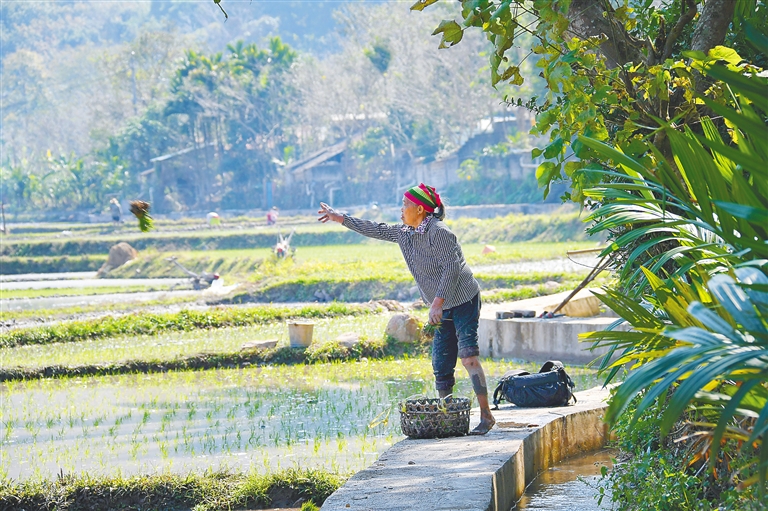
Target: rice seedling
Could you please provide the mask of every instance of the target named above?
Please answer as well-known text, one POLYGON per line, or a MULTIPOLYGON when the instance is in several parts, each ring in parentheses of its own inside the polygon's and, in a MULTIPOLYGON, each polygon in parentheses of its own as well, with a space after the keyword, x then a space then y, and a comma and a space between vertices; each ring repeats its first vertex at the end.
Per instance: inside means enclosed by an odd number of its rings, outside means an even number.
POLYGON ((146 310, 159 307, 178 306, 185 304, 191 304, 204 307, 208 305, 200 296, 191 294, 155 300, 139 301, 126 301, 118 303, 106 303, 38 309, 22 309, 8 310, 8 307, 0 307, 0 322, 12 323, 22 321, 44 321, 51 322, 61 320, 68 320, 74 317, 81 317, 89 315, 102 315, 106 313, 139 313, 146 310))

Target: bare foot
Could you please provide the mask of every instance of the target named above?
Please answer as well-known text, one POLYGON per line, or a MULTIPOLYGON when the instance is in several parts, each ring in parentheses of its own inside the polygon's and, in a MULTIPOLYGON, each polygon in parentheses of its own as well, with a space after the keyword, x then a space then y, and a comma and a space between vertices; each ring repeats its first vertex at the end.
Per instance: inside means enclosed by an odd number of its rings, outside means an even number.
POLYGON ((495 420, 492 418, 490 419, 482 419, 480 423, 473 430, 469 432, 469 435, 484 435, 488 433, 492 428, 495 424, 495 420))

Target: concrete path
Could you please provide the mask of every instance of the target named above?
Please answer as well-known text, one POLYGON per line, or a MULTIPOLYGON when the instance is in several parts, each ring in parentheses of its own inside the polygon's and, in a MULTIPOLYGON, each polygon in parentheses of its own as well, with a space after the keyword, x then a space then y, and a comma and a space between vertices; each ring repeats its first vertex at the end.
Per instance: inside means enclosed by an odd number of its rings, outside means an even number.
MULTIPOLYGON (((523 493, 526 485, 540 472, 567 457, 597 449, 605 443, 607 429, 602 419, 609 391, 597 388, 577 393, 578 403, 569 407, 525 409, 503 404, 494 414, 498 424, 487 436, 424 440, 403 440, 384 452, 374 464, 353 476, 345 485, 327 499, 321 509, 326 511, 508 511, 523 493)), ((471 428, 479 421, 479 411, 473 410, 471 428)))
POLYGON ((589 273, 599 262, 599 258, 592 256, 576 256, 569 258, 563 258, 517 262, 498 264, 476 265, 471 267, 474 274, 504 274, 546 272, 549 273, 589 273))
MULTIPOLYGON (((514 310, 533 310, 537 316, 546 311, 553 311, 571 292, 566 292, 513 302, 494 304, 483 304, 478 331, 480 353, 482 357, 513 359, 541 362, 548 360, 559 360, 567 364, 586 364, 608 352, 608 348, 603 347, 590 350, 591 343, 580 342, 579 335, 583 333, 604 330, 617 321, 616 315, 611 310, 606 310, 599 315, 588 317, 573 317, 589 315, 605 308, 589 289, 583 289, 573 297, 564 311, 571 315, 548 319, 538 318, 521 318, 497 319, 496 313, 514 310)), ((616 328, 620 330, 626 330, 630 327, 625 324, 616 328)))

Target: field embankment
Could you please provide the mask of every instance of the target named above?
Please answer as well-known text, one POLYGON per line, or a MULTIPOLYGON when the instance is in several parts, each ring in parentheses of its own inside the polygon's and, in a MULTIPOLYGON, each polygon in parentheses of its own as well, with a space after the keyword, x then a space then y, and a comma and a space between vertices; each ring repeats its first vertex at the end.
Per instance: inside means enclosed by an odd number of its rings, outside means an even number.
MULTIPOLYGON (((23 239, 5 237, 0 252, 0 256, 11 257, 81 256, 89 254, 106 255, 112 245, 124 240, 138 250, 154 249, 160 252, 179 251, 248 249, 273 247, 280 231, 287 236, 290 227, 284 226, 279 229, 263 227, 243 229, 234 229, 156 232, 148 234, 141 234, 136 232, 76 235, 64 238, 40 236, 23 239)), ((545 215, 519 215, 515 214, 493 219, 474 219, 462 218, 446 222, 463 243, 490 243, 507 242, 585 240, 584 225, 577 213, 545 215)), ((301 224, 296 226, 296 233, 291 244, 297 247, 359 243, 362 239, 358 234, 336 225, 311 225, 301 224)))
POLYGON ((308 364, 394 357, 422 355, 429 351, 429 339, 425 338, 422 342, 410 344, 399 343, 392 339, 379 335, 363 339, 354 346, 344 346, 334 340, 312 345, 308 348, 293 348, 284 345, 272 348, 250 349, 241 349, 229 352, 206 352, 167 359, 142 359, 124 360, 112 363, 102 363, 59 365, 17 366, 0 367, 0 382, 48 378, 96 376, 198 370, 260 366, 274 364, 308 364))
POLYGON ((59 324, 37 327, 16 329, 0 334, 0 347, 5 348, 36 344, 63 343, 123 335, 155 335, 169 331, 184 331, 244 326, 280 321, 293 318, 314 318, 369 314, 376 310, 376 306, 351 306, 336 303, 328 305, 308 306, 297 310, 283 307, 234 308, 213 309, 208 311, 183 310, 177 313, 157 314, 134 314, 117 317, 107 317, 94 320, 64 322, 59 324))
POLYGON ((64 475, 58 479, 19 483, 0 481, 0 511, 17 511, 23 509, 50 511, 63 509, 82 511, 90 511, 108 509, 131 509, 177 511, 214 511, 239 508, 261 509, 292 506, 297 503, 312 502, 320 506, 349 476, 323 470, 301 469, 289 469, 265 474, 227 472, 181 475, 168 474, 151 476, 117 477, 98 477, 64 475))
MULTIPOLYGON (((357 302, 372 300, 419 300, 419 294, 411 277, 407 275, 395 275, 382 277, 376 276, 365 278, 314 278, 298 277, 277 282, 249 286, 218 302, 222 304, 263 303, 298 301, 332 300, 357 302)), ((559 292, 574 287, 583 279, 583 275, 572 273, 542 273, 500 276, 492 276, 479 274, 475 276, 480 285, 483 300, 489 303, 530 298, 559 292)))

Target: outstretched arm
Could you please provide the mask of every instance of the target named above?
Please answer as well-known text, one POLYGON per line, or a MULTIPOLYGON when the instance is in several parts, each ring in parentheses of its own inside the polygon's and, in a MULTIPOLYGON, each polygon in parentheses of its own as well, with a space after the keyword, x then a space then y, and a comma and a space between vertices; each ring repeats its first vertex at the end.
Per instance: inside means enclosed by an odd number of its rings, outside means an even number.
POLYGON ((337 222, 354 231, 367 237, 397 243, 398 239, 399 226, 382 223, 378 223, 349 216, 338 213, 326 204, 321 202, 320 207, 318 220, 324 223, 331 221, 337 222))
POLYGON ((320 206, 320 210, 317 211, 319 216, 318 221, 325 223, 331 221, 339 223, 343 223, 344 215, 337 212, 327 204, 321 201, 320 206))

